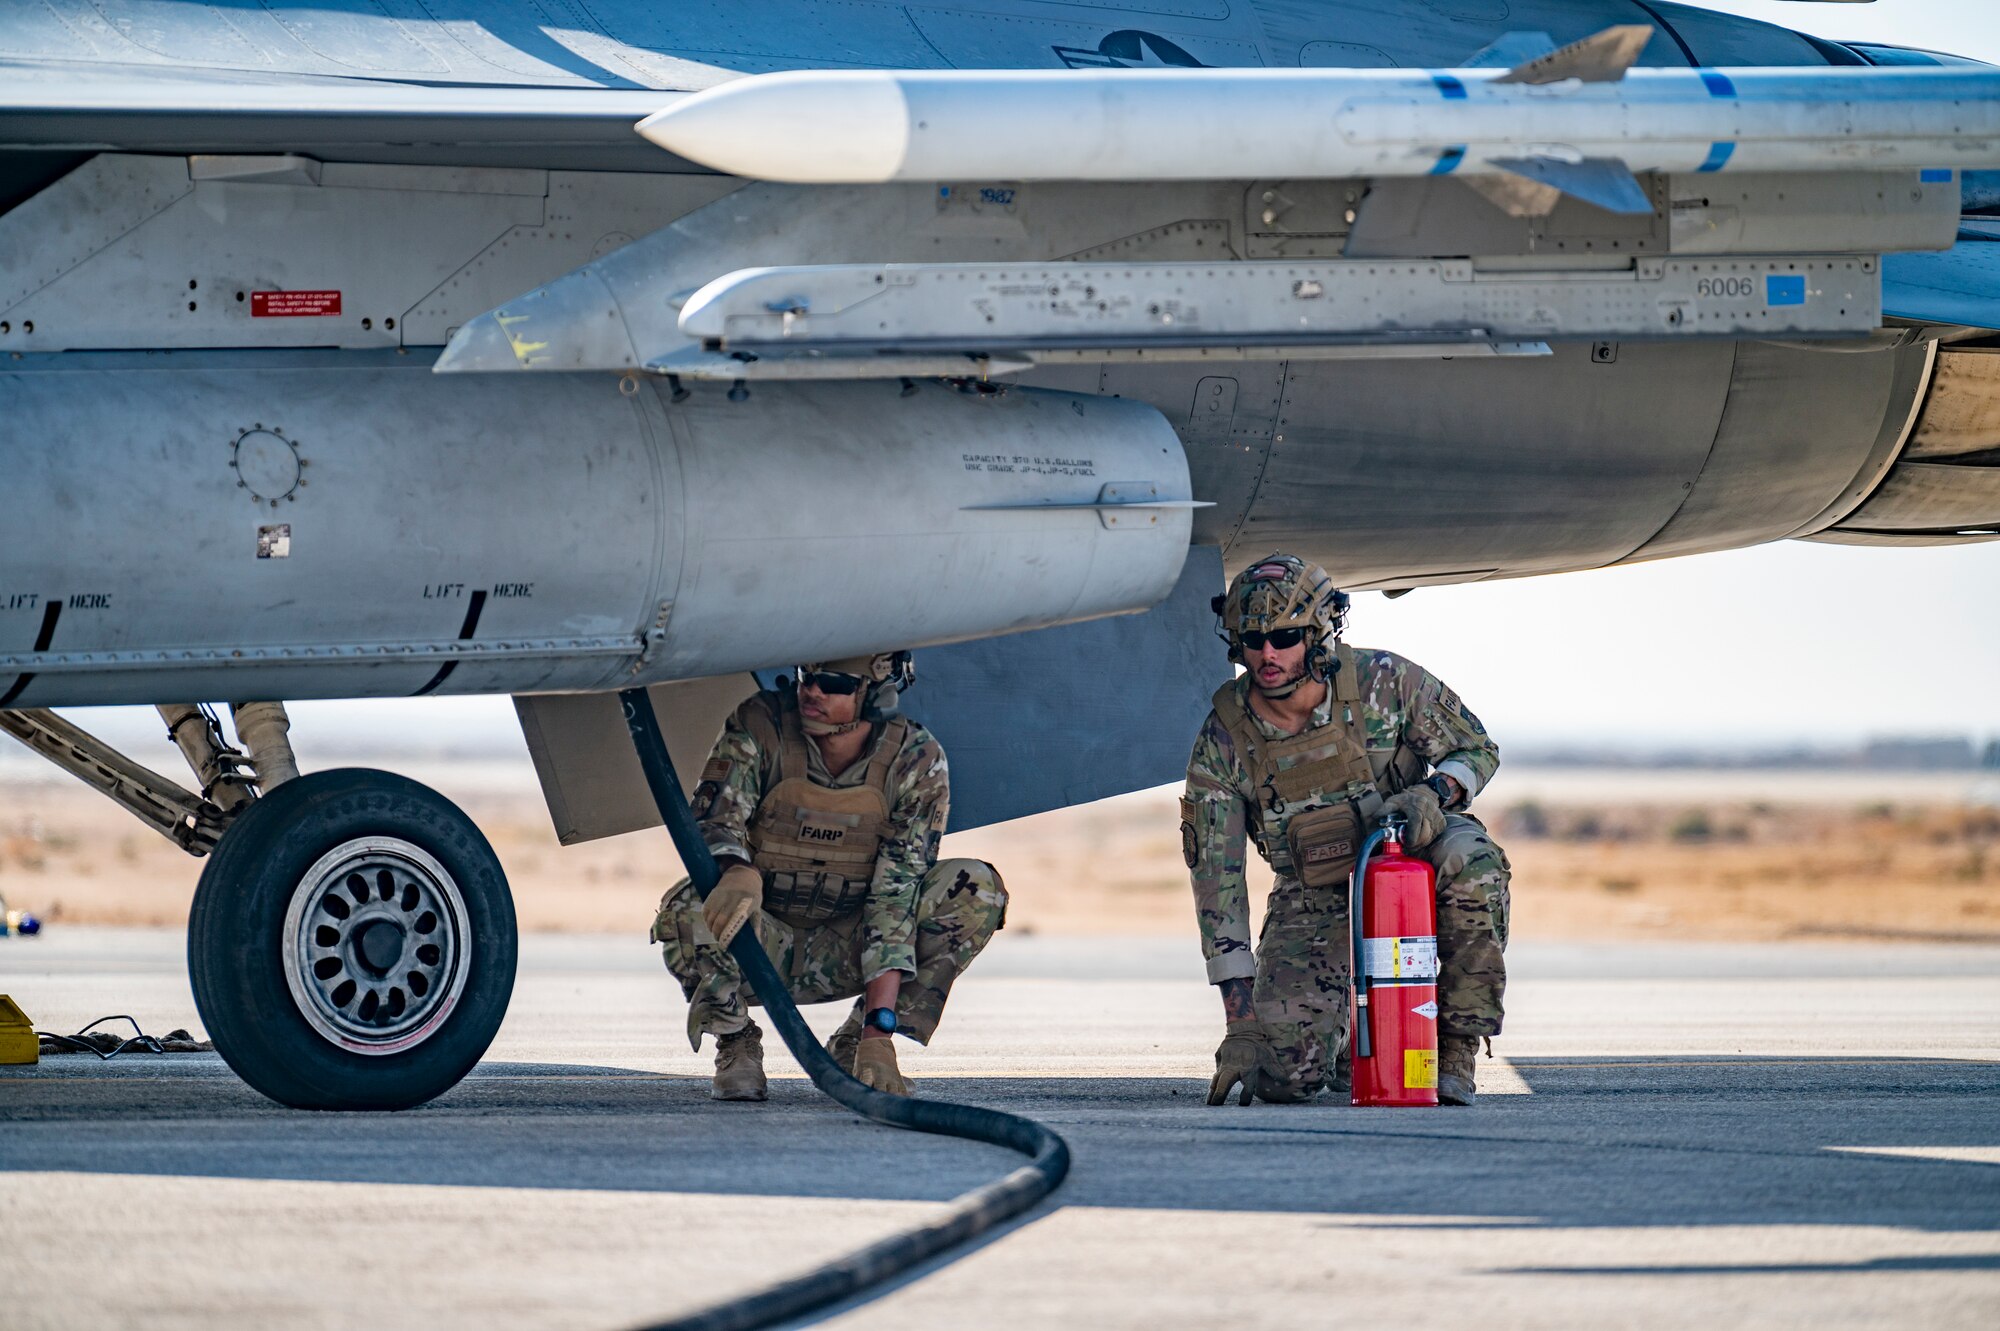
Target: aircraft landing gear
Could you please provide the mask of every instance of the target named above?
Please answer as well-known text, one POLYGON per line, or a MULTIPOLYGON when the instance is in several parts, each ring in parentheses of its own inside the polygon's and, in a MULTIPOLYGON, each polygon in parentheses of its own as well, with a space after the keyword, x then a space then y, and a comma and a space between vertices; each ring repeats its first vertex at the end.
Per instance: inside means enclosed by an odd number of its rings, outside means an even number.
POLYGON ((442 1094, 466 1075, 494 1039, 511 995, 516 963, 516 921, 506 878, 485 837, 455 805, 419 783, 380 770, 342 769, 288 779, 238 812, 205 865, 189 918, 189 966, 197 1007, 218 1052, 247 1083, 273 1099, 296 1108, 346 1110, 410 1108, 442 1094))

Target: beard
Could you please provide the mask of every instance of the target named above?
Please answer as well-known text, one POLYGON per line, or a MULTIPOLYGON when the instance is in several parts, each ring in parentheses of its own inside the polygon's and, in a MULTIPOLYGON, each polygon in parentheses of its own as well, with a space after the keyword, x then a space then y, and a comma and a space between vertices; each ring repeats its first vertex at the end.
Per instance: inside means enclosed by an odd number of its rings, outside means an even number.
POLYGON ((1250 676, 1252 687, 1265 697, 1276 699, 1288 696, 1297 689, 1307 676, 1307 669, 1303 659, 1296 671, 1290 674, 1277 684, 1265 685, 1254 671, 1250 676))

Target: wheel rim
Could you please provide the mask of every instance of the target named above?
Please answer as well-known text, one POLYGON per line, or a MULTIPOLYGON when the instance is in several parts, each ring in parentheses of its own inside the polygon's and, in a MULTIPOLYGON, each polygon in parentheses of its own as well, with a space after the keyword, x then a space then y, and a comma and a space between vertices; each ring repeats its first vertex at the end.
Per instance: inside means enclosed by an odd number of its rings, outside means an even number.
POLYGON ((328 1041, 359 1054, 386 1055, 411 1049, 437 1032, 454 1009, 465 982, 470 958, 469 917, 458 884, 436 859, 412 843, 390 836, 344 841, 308 869, 291 896, 283 932, 284 971, 295 1004, 311 1026, 328 1041))

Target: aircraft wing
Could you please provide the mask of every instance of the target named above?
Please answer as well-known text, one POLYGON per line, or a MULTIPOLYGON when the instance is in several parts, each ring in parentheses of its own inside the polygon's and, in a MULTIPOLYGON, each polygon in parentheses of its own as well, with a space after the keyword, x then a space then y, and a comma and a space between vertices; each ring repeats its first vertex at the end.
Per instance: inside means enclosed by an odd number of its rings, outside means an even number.
POLYGON ((116 152, 194 155, 297 154, 328 160, 601 171, 702 172, 708 169, 657 149, 633 132, 636 121, 675 105, 687 92, 640 89, 432 86, 357 79, 178 78, 51 74, 46 66, 27 68, 0 63, 0 144, 9 149, 67 153, 116 152))

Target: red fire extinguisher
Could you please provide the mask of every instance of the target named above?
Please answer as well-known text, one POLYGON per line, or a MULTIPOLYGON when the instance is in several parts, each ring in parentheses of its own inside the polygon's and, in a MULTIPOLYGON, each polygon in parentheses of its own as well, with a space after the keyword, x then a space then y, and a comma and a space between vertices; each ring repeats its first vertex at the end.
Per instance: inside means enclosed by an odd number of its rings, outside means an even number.
POLYGON ((1437 1105, 1437 960, 1434 874, 1429 863, 1402 853, 1403 825, 1393 821, 1368 837, 1354 870, 1350 920, 1354 947, 1354 1029, 1351 1102, 1358 1106, 1433 1106, 1437 1105))

